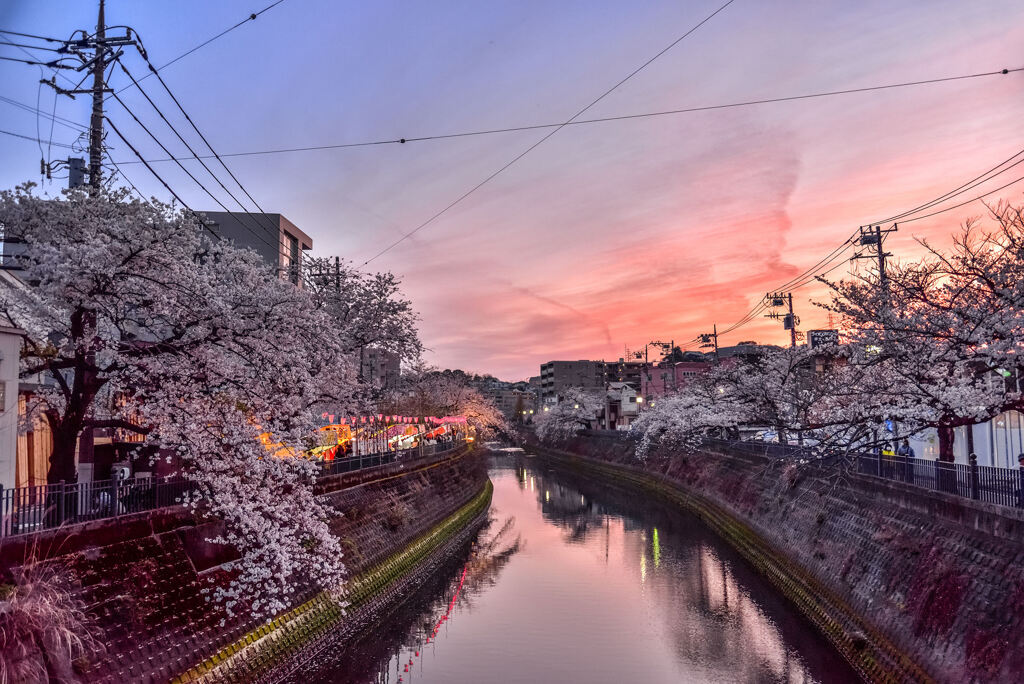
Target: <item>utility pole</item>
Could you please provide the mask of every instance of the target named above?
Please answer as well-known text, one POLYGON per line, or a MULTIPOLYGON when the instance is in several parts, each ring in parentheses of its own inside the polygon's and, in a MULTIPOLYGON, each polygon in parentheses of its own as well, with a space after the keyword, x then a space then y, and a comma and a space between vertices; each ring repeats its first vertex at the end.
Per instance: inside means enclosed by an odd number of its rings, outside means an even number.
POLYGON ((90 123, 89 166, 89 182, 93 193, 98 192, 101 186, 102 165, 103 121, 103 111, 104 77, 106 65, 105 57, 106 49, 105 42, 106 38, 105 27, 105 0, 99 0, 98 20, 96 29, 95 52, 92 69, 93 73, 92 104, 92 110, 90 123))
MULTIPOLYGON (((106 87, 105 78, 106 68, 122 54, 121 47, 130 45, 138 47, 137 42, 132 39, 132 29, 126 28, 124 34, 107 38, 105 19, 105 0, 99 0, 97 25, 94 35, 82 29, 77 31, 67 40, 46 39, 63 44, 57 52, 76 58, 81 62, 80 66, 74 67, 56 61, 49 65, 55 68, 92 72, 92 88, 78 89, 65 89, 57 85, 56 78, 39 82, 53 88, 56 93, 74 99, 76 95, 85 94, 93 96, 89 132, 88 180, 91 192, 98 192, 102 183, 104 96, 112 90, 106 87), (81 38, 73 37, 80 32, 81 38)), ((66 164, 69 170, 69 187, 73 188, 84 184, 84 162, 77 158, 70 158, 65 162, 56 162, 60 164, 66 164)))
POLYGON ((886 235, 897 231, 897 225, 893 224, 890 228, 882 229, 880 225, 868 226, 860 226, 859 246, 868 247, 873 247, 873 250, 866 250, 853 256, 850 260, 873 259, 877 260, 879 276, 879 285, 886 301, 888 300, 889 290, 886 268, 886 259, 893 254, 884 251, 884 240, 886 235))
POLYGON ((714 351, 714 356, 716 365, 719 361, 719 352, 717 332, 717 324, 713 324, 713 333, 709 334, 701 334, 699 337, 701 342, 700 347, 705 348, 713 347, 714 351))
MULTIPOLYGON (((800 321, 794 314, 792 294, 791 292, 766 293, 765 301, 772 307, 779 307, 788 306, 788 313, 782 316, 784 328, 790 331, 791 343, 792 348, 796 348, 797 336, 797 327, 800 321)), ((780 315, 773 311, 765 316, 774 319, 779 319, 780 315)))

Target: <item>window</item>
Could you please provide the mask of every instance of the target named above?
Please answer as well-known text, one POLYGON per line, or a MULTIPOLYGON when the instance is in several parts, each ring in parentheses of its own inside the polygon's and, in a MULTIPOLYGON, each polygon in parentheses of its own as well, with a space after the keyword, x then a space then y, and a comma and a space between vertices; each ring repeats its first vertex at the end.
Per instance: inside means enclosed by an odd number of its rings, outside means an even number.
POLYGON ((297 237, 281 230, 280 261, 281 277, 297 285, 300 279, 300 264, 299 245, 297 237))

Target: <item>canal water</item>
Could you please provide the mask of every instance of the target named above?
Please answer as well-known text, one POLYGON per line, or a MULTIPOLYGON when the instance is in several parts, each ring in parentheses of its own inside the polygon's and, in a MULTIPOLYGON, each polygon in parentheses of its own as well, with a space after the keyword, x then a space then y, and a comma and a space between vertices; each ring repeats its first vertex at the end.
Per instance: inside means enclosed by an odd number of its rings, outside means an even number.
POLYGON ((494 455, 489 473, 494 486, 490 525, 451 564, 356 642, 319 652, 291 680, 304 683, 533 684, 572 682, 603 684, 682 682, 850 682, 859 680, 838 653, 765 581, 696 518, 650 500, 634 491, 562 471, 530 455, 505 453, 494 455))

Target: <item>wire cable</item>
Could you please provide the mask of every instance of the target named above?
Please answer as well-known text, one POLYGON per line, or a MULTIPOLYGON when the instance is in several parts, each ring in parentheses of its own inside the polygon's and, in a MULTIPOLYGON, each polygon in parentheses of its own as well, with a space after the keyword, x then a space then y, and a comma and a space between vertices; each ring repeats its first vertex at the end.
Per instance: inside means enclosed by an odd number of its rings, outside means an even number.
POLYGON ((571 122, 579 117, 690 35, 732 4, 736 0, 728 0, 723 4, 668 45, 600 95, 563 123, 558 125, 540 139, 479 183, 408 233, 390 244, 362 263, 363 267, 367 265, 411 237, 470 196, 479 189, 546 141, 571 122))
MULTIPOLYGON (((9 131, 0 129, 0 134, 3 134, 39 143, 40 144, 47 142, 38 138, 9 131)), ((73 146, 69 144, 53 142, 53 145, 71 149, 73 146)))
POLYGON ((48 62, 44 62, 33 59, 27 59, 4 56, 0 56, 0 60, 16 62, 22 63, 35 66, 41 66, 54 69, 59 69, 76 70, 76 67, 60 64, 59 62, 66 58, 62 58, 48 62))
POLYGON ((4 45, 13 47, 26 48, 56 52, 63 52, 62 48, 56 48, 45 46, 41 46, 5 41, 0 41, 0 45, 4 45))
POLYGON ((50 42, 57 42, 62 43, 67 42, 55 38, 20 32, 4 29, 0 29, 0 34, 14 35, 22 37, 50 42))
POLYGON ((38 114, 48 118, 51 118, 61 125, 79 131, 87 131, 88 128, 69 119, 60 116, 52 115, 46 112, 8 97, 4 96, 0 96, 0 101, 34 114, 38 114))
MULTIPOLYGON (((274 226, 261 206, 213 148, 208 139, 202 132, 161 76, 158 69, 151 63, 147 57, 143 56, 151 74, 155 75, 161 85, 190 125, 222 167, 258 210, 258 223, 266 219, 267 225, 261 227, 268 228, 269 232, 276 235, 279 230, 279 226, 274 226)), ((139 90, 145 94, 138 82, 119 61, 121 67, 139 90)), ((213 171, 209 169, 186 142, 186 146, 193 155, 207 170, 214 177, 213 171)), ((245 211, 244 206, 218 179, 218 183, 245 211)))
POLYGON ((180 204, 196 218, 198 224, 209 232, 217 240, 222 239, 219 235, 209 227, 200 215, 196 212, 180 197, 142 156, 138 151, 122 134, 110 118, 104 115, 104 118, 115 133, 146 167, 150 172, 180 204))
MULTIPOLYGON (((256 12, 252 13, 244 19, 217 34, 165 63, 156 69, 157 71, 162 70, 215 41, 245 24, 251 21, 255 21, 259 16, 285 1, 283 0, 277 0, 256 12)), ((132 86, 127 86, 117 91, 118 94, 132 86)), ((140 81, 148 78, 150 74, 146 74, 139 79, 140 81)), ((110 95, 105 99, 110 99, 110 95)))
MULTIPOLYGON (((712 105, 584 119, 555 123, 548 123, 419 136, 381 139, 348 143, 328 144, 222 153, 220 157, 239 157, 352 148, 433 141, 507 133, 586 125, 693 113, 819 98, 933 84, 1022 72, 1024 67, 992 71, 841 90, 825 91, 807 94, 741 101, 712 105)), ((157 159, 152 162, 167 162, 171 159, 157 159)))
POLYGON ((941 214, 967 205, 982 199, 1024 180, 1024 175, 1018 178, 990 191, 966 201, 926 214, 919 216, 915 216, 911 218, 903 219, 900 223, 907 223, 920 220, 941 214))
POLYGON ((919 212, 930 208, 981 185, 990 180, 1023 163, 1024 157, 1011 164, 1008 163, 1024 154, 1024 148, 1001 163, 948 192, 930 201, 891 217, 879 221, 875 221, 870 225, 893 223, 919 212))
MULTIPOLYGON (((153 108, 168 127, 194 157, 196 152, 171 122, 167 118, 158 106, 141 86, 132 74, 120 61, 116 60, 120 67, 147 101, 153 108)), ((265 229, 246 208, 242 203, 224 184, 202 159, 196 159, 206 171, 241 209, 247 219, 254 222, 257 229, 265 229)), ((262 240, 266 244, 276 250, 279 246, 272 242, 266 237, 253 230, 246 225, 246 229, 262 240)), ((225 207, 226 211, 240 223, 244 225, 243 221, 225 207)), ((276 235, 278 228, 274 228, 271 232, 276 235)), ((119 96, 117 100, 121 102, 119 96)))
MULTIPOLYGON (((124 102, 116 93, 112 93, 114 98, 128 113, 135 121, 164 152, 173 157, 172 153, 166 147, 124 102)), ((176 158, 174 160, 182 171, 194 182, 219 206, 226 212, 230 214, 233 213, 227 207, 176 158)), ((260 238, 267 244, 277 249, 277 245, 271 243, 264 237, 254 232, 253 234, 260 238)), ((251 229, 245 226, 251 233, 251 229)), ((104 118, 109 121, 108 116, 104 118)), ((150 167, 148 163, 145 164, 150 167)))

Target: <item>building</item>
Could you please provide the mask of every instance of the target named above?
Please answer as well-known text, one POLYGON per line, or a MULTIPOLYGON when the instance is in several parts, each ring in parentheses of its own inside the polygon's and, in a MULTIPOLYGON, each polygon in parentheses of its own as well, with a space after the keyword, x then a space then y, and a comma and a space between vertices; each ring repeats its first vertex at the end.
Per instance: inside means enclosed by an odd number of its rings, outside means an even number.
POLYGON ((541 399, 546 404, 555 403, 559 394, 568 388, 577 387, 586 390, 604 390, 606 380, 604 361, 596 361, 580 360, 578 361, 550 361, 541 365, 541 399))
POLYGON ((222 212, 202 212, 209 229, 223 239, 233 242, 237 247, 253 249, 269 264, 282 279, 287 279, 300 286, 302 279, 301 265, 303 252, 312 249, 312 239, 281 214, 272 213, 222 212))
POLYGON ((780 347, 773 345, 764 345, 751 341, 745 341, 733 346, 718 347, 717 354, 719 359, 735 358, 748 359, 758 356, 769 350, 779 350, 780 347))
POLYGON ((534 391, 512 387, 507 388, 497 388, 489 390, 486 394, 498 410, 511 420, 528 422, 539 408, 538 396, 534 391))
POLYGON ((603 414, 600 420, 601 428, 609 430, 627 430, 639 414, 639 410, 643 400, 638 394, 637 390, 630 383, 614 381, 608 383, 603 414))
POLYGON ((640 392, 647 402, 676 392, 695 377, 709 371, 713 364, 706 361, 685 361, 681 362, 662 362, 645 368, 642 374, 640 392))
POLYGON ((392 388, 397 387, 400 379, 401 361, 400 357, 397 353, 375 348, 364 348, 361 353, 361 363, 360 378, 363 383, 380 388, 392 388))
POLYGON ((19 396, 19 365, 23 331, 12 327, 0 326, 0 488, 6 489, 15 487, 18 481, 19 396))
POLYGON ((605 376, 608 383, 618 382, 623 383, 627 383, 632 386, 635 390, 640 391, 641 387, 643 370, 651 364, 643 361, 627 361, 621 357, 617 362, 605 364, 605 376))

